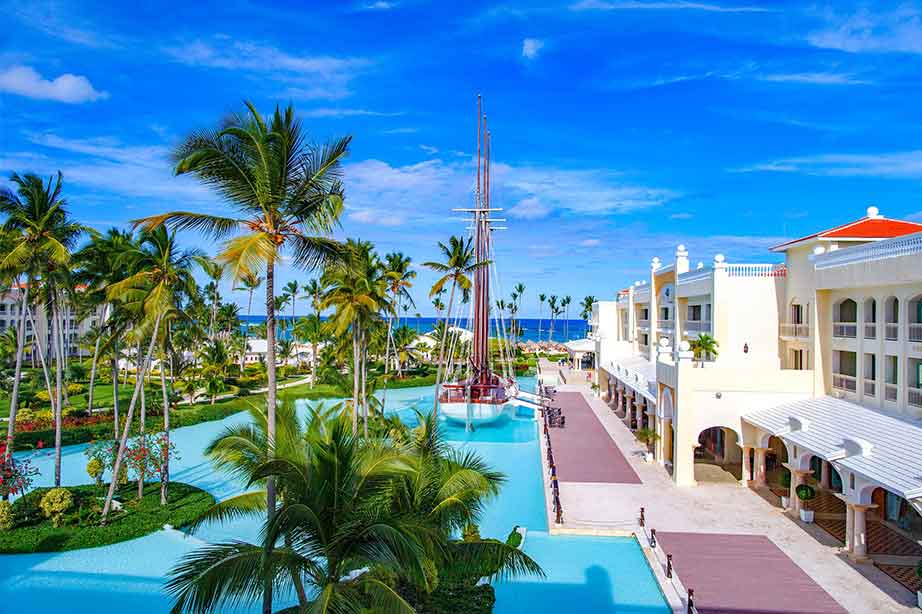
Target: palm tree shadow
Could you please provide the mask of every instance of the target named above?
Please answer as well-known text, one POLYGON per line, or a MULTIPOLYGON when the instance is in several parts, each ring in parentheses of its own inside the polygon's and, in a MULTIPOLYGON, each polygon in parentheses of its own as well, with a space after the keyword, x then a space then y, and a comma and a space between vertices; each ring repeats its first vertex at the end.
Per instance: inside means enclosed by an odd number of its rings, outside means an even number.
POLYGON ((607 570, 595 564, 585 570, 585 582, 577 584, 543 581, 516 581, 499 583, 495 586, 497 598, 497 609, 525 612, 536 614, 543 612, 552 612, 556 613, 576 611, 589 612, 596 614, 621 614, 645 611, 630 604, 617 604, 611 588, 611 580, 607 570))

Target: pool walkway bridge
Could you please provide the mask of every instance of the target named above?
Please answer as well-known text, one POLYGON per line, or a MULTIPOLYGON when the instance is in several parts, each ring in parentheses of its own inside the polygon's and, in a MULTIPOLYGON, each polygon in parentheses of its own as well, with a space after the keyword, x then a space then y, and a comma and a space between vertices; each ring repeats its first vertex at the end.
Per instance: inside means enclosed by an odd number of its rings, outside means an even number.
MULTIPOLYGON (((769 504, 756 492, 733 481, 728 483, 703 483, 693 488, 677 488, 664 467, 645 461, 646 446, 638 442, 622 420, 584 384, 559 384, 548 402, 566 417, 565 428, 543 428, 541 437, 550 530, 551 534, 636 535, 674 611, 686 611, 690 588, 697 612, 813 612, 820 614, 843 612, 917 613, 915 596, 875 566, 853 563, 842 553, 839 542, 822 527, 800 523, 769 504), (555 477, 561 512, 559 520, 552 506, 555 477), (555 468, 552 472, 548 463, 552 456, 555 468)), ((557 366, 544 362, 541 370, 545 381, 550 383, 557 366)))

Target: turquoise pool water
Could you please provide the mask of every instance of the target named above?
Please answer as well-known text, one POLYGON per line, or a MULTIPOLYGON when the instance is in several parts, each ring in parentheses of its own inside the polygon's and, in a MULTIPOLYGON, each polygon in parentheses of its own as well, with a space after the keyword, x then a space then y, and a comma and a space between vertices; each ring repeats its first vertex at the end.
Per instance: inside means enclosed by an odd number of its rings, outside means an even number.
MULTIPOLYGON (((454 444, 473 448, 508 476, 508 482, 499 497, 490 504, 481 525, 481 535, 504 539, 514 525, 528 527, 525 550, 541 564, 548 576, 544 579, 527 578, 497 584, 497 613, 527 612, 534 614, 580 611, 607 614, 640 614, 669 612, 637 542, 629 538, 551 537, 547 530, 537 426, 529 409, 510 410, 499 422, 469 434, 459 425, 445 424, 447 436, 454 444)), ((108 611, 167 612, 169 603, 161 590, 165 574, 183 554, 197 548, 200 540, 255 539, 260 522, 256 519, 223 526, 206 526, 191 540, 167 531, 108 547, 64 553, 0 556, 0 612, 69 612, 87 614, 108 611)), ((174 463, 174 479, 194 484, 222 498, 239 491, 241 487, 214 471, 202 454, 203 446, 228 425, 246 421, 246 416, 239 415, 215 422, 175 430, 173 437, 182 457, 174 463)), ((386 411, 394 411, 411 424, 415 420, 414 407, 427 411, 432 403, 431 388, 389 391, 386 411)), ((84 445, 65 448, 62 479, 68 484, 86 483, 84 445)), ((50 485, 53 473, 51 452, 44 452, 32 458, 43 474, 37 485, 50 485)), ((532 389, 534 380, 523 378, 523 389, 532 389)))

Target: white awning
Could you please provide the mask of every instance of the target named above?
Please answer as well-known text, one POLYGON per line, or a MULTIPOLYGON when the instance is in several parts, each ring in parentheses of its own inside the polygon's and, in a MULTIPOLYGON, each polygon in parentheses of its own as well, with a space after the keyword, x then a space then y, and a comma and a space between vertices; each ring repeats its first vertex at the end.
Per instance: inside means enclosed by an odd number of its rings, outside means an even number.
POLYGON ((606 364, 601 367, 612 376, 643 396, 652 404, 656 405, 656 364, 640 356, 635 356, 630 358, 620 359, 606 364))
POLYGON ((564 344, 567 349, 569 354, 580 353, 591 353, 595 352, 595 341, 591 339, 586 338, 582 339, 572 340, 564 344))
POLYGON ((879 484, 888 490, 906 499, 922 497, 922 421, 872 409, 851 402, 827 396, 784 404, 744 415, 743 420, 833 463, 879 484))

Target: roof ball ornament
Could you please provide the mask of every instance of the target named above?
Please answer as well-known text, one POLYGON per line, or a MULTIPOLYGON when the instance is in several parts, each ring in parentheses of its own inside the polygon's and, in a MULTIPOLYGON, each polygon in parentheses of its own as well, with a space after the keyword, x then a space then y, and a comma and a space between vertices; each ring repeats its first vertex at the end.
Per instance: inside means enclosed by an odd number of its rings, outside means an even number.
POLYGON ((873 219, 878 219, 884 217, 880 213, 878 207, 872 205, 867 208, 866 213, 867 217, 873 219))
POLYGON ((669 339, 666 337, 662 337, 659 341, 659 346, 663 348, 669 347, 669 339))
POLYGON ((690 343, 686 340, 684 340, 680 342, 679 346, 679 350, 682 352, 688 352, 690 349, 690 343))

